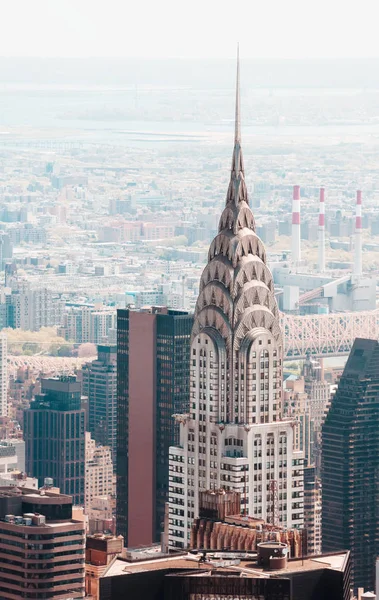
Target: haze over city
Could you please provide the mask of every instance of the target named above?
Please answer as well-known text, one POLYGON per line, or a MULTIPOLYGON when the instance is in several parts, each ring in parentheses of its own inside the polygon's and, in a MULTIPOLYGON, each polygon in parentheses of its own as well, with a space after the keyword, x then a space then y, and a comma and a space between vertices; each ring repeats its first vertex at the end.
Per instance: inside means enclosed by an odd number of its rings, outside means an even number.
POLYGON ((15 0, 4 5, 1 27, 0 56, 77 57, 211 58, 232 58, 235 54, 236 41, 240 42, 244 58, 360 58, 379 57, 379 48, 376 32, 378 9, 374 0, 364 0, 358 5, 337 0, 330 2, 322 0, 315 5, 309 5, 299 0, 284 2, 253 3, 243 0, 236 6, 225 0, 221 2, 195 0, 190 3, 177 3, 172 0, 127 3, 117 0, 111 0, 105 5, 101 0, 68 0, 61 2, 15 0))
POLYGON ((4 5, 0 22, 0 599, 117 600, 374 600, 379 597, 379 285, 379 75, 378 8, 374 2, 265 2, 154 2, 15 0, 4 5))

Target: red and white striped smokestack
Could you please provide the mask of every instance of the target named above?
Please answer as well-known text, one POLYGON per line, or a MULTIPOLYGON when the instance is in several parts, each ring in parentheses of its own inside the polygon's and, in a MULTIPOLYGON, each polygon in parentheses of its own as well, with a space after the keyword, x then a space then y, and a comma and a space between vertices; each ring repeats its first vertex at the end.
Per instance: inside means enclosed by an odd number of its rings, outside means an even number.
POLYGON ((293 188, 292 216, 292 263, 297 266, 301 260, 300 230, 300 186, 296 184, 293 188))
POLYGON ((354 260, 354 275, 358 276, 362 276, 362 193, 359 189, 356 194, 356 208, 355 231, 355 237, 354 260))
POLYGON ((319 272, 322 273, 325 271, 325 189, 320 187, 319 212, 318 235, 318 264, 319 272))

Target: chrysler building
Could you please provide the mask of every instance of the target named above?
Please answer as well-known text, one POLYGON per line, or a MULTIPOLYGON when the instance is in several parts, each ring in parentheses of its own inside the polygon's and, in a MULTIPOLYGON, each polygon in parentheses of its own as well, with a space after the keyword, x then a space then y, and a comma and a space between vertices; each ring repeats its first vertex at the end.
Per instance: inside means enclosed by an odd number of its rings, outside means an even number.
POLYGON ((169 479, 169 546, 178 548, 187 546, 192 522, 198 515, 199 491, 223 488, 240 492, 243 513, 285 527, 301 527, 303 523, 303 453, 293 451, 293 420, 282 418, 283 342, 272 276, 267 264, 265 247, 256 233, 255 221, 248 200, 241 143, 239 65, 237 58, 237 74, 234 145, 230 181, 217 235, 210 246, 207 265, 202 273, 191 338, 189 414, 175 415, 180 424, 180 446, 170 448, 169 479))

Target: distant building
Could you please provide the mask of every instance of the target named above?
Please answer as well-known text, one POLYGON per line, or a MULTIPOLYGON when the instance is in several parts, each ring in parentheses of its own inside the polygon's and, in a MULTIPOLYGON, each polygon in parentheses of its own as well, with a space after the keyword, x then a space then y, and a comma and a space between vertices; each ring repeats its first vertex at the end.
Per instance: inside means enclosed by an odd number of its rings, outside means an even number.
POLYGON ((4 441, 0 441, 0 479, 9 472, 16 471, 19 467, 17 454, 15 445, 10 442, 4 441))
POLYGON ((61 377, 54 379, 42 379, 41 394, 37 395, 29 408, 24 411, 24 435, 26 446, 26 471, 30 475, 38 478, 41 486, 46 478, 52 478, 55 484, 63 493, 72 495, 74 503, 83 506, 85 498, 85 411, 81 407, 81 387, 74 377, 61 377))
POLYGON ((4 417, 8 415, 8 375, 7 352, 7 338, 5 334, 0 333, 0 416, 4 417))
POLYGON ((88 397, 89 413, 89 430, 96 442, 104 446, 110 446, 112 453, 112 458, 115 466, 116 458, 117 414, 117 346, 112 346, 98 345, 98 359, 85 365, 82 370, 82 393, 88 397))
POLYGON ((266 202, 269 201, 271 194, 271 186, 269 182, 265 181, 258 181, 254 183, 252 196, 252 200, 251 200, 253 208, 259 208, 262 202, 266 202))
POLYGON ((304 389, 307 394, 308 398, 309 413, 313 438, 311 441, 311 452, 309 464, 315 464, 316 468, 316 474, 320 477, 321 455, 321 430, 328 410, 331 392, 331 387, 330 383, 324 379, 324 370, 319 361, 313 358, 308 358, 304 363, 303 367, 304 389))
POLYGON ((355 588, 375 589, 375 562, 379 552, 378 478, 379 462, 379 341, 364 339, 356 339, 351 351, 336 392, 332 398, 328 414, 322 428, 322 552, 340 551, 344 548, 351 550, 352 562, 352 581, 355 588))
POLYGON ((311 242, 315 242, 318 238, 318 223, 316 219, 312 220, 308 219, 301 222, 301 239, 306 240, 311 242))
POLYGON ((174 237, 175 233, 175 227, 174 223, 166 224, 159 223, 153 222, 144 223, 142 227, 142 237, 147 240, 151 240, 170 239, 174 237))
POLYGON ((131 199, 129 195, 125 198, 111 198, 109 201, 109 214, 112 215, 123 214, 131 212, 131 199))
POLYGON ((270 245, 275 243, 277 225, 275 221, 268 221, 270 222, 264 223, 260 226, 257 226, 257 233, 264 243, 270 245))
POLYGON ((20 329, 34 331, 38 331, 43 327, 49 327, 61 324, 63 308, 63 303, 58 296, 46 288, 32 289, 26 285, 6 293, 5 296, 6 326, 16 329, 20 329))
POLYGON ((0 232, 0 270, 3 271, 7 263, 11 261, 13 254, 13 245, 9 234, 5 232, 0 232))
POLYGON ((296 419, 296 423, 294 427, 294 437, 293 442, 295 451, 304 452, 305 464, 311 464, 313 453, 313 425, 310 415, 310 409, 308 396, 305 390, 305 383, 303 377, 289 376, 284 382, 283 413, 284 417, 296 419))
POLYGON ((116 319, 116 309, 105 307, 97 310, 93 305, 77 305, 75 306, 67 306, 62 315, 62 325, 58 329, 58 333, 68 341, 72 341, 79 344, 86 343, 102 344, 106 340, 110 330, 115 329, 116 319))
POLYGON ((128 546, 149 544, 158 539, 163 527, 165 504, 168 498, 169 480, 168 464, 169 446, 179 441, 179 432, 172 415, 188 409, 189 387, 189 340, 193 317, 186 312, 170 310, 164 307, 151 307, 142 311, 118 310, 117 336, 118 407, 117 458, 117 532, 123 535, 128 546))
POLYGON ((47 230, 43 227, 34 225, 30 223, 23 224, 18 224, 8 226, 6 231, 10 238, 11 243, 14 247, 22 244, 32 244, 41 245, 47 243, 47 230))
POLYGON ((314 466, 309 466, 304 468, 304 527, 307 533, 307 537, 308 555, 321 555, 321 483, 316 474, 316 470, 314 466))
POLYGON ((163 303, 163 291, 156 289, 152 290, 146 290, 132 291, 127 291, 125 295, 125 306, 133 305, 136 309, 140 309, 145 306, 161 306, 163 303))
POLYGON ((135 194, 131 196, 131 208, 133 209, 146 207, 153 211, 160 209, 166 201, 165 197, 158 193, 148 191, 146 192, 135 192, 135 194))
POLYGON ((90 534, 97 533, 115 533, 115 527, 114 504, 109 502, 109 496, 96 496, 98 497, 93 497, 92 502, 90 507, 86 509, 86 514, 88 518, 88 530, 90 534))
POLYGON ((66 175, 51 175, 51 183, 53 188, 60 189, 64 188, 66 186, 88 186, 88 177, 84 175, 78 174, 68 174, 66 175))
POLYGON ((72 518, 72 498, 66 495, 54 493, 44 490, 39 492, 35 489, 0 487, 0 596, 2 600, 55 598, 70 599, 85 598, 85 575, 84 571, 85 547, 85 538, 84 523, 72 518))
POLYGON ((109 505, 113 503, 115 495, 115 480, 113 472, 113 466, 110 448, 96 444, 96 441, 92 439, 90 433, 86 431, 85 438, 85 497, 84 506, 87 513, 92 507, 93 502, 96 497, 107 496, 109 505))
POLYGON ((112 309, 104 310, 95 311, 91 312, 90 321, 89 342, 96 344, 102 344, 106 340, 109 330, 115 328, 116 320, 116 310, 112 309))

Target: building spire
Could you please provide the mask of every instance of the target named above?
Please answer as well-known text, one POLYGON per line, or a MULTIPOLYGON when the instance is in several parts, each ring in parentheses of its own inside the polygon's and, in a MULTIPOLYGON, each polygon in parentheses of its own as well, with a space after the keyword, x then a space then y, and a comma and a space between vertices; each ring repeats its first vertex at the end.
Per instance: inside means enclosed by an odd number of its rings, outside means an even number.
POLYGON ((241 145, 241 128, 240 105, 240 72, 239 49, 239 43, 237 46, 237 62, 236 85, 235 121, 235 132, 231 171, 231 179, 227 196, 227 204, 233 201, 237 207, 242 200, 248 202, 247 193, 244 178, 244 168, 241 145))
POLYGON ((237 64, 236 87, 236 95, 235 118, 235 144, 241 143, 241 132, 240 109, 240 72, 239 49, 239 42, 237 45, 237 64))

